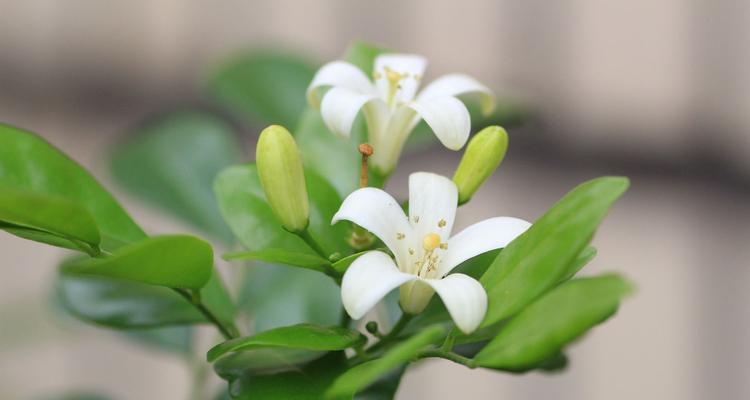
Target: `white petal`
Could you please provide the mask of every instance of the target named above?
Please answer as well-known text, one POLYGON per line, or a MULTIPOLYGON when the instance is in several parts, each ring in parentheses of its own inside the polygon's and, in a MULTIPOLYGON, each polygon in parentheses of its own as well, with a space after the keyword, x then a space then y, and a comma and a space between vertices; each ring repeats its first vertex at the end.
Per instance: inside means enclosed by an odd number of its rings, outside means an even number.
POLYGON ((459 264, 473 257, 488 251, 505 247, 518 236, 525 232, 532 224, 521 219, 509 217, 495 217, 473 224, 452 237, 448 242, 448 248, 441 260, 439 268, 439 276, 443 276, 448 273, 459 264))
POLYGON ((426 59, 420 56, 407 54, 384 54, 375 58, 374 73, 376 77, 375 84, 382 99, 387 99, 390 91, 390 83, 386 77, 386 67, 404 76, 398 83, 400 87, 396 92, 394 98, 395 103, 407 103, 414 99, 427 64, 426 59))
MULTIPOLYGON (((373 114, 382 115, 382 111, 378 113, 370 112, 366 115, 368 119, 368 128, 370 144, 373 146, 374 151, 373 155, 370 159, 373 167, 379 171, 382 175, 389 175, 395 168, 405 143, 409 135, 418 121, 416 114, 411 108, 405 107, 397 107, 387 119, 387 125, 377 125, 383 129, 372 128, 369 121, 378 119, 372 116, 373 114)), ((369 103, 366 109, 375 109, 375 104, 381 104, 378 110, 383 110, 385 107, 384 103, 374 101, 369 103)))
POLYGON ((466 142, 469 136, 471 126, 470 115, 464 104, 455 97, 444 96, 430 98, 410 103, 409 106, 417 112, 425 121, 430 127, 443 145, 452 150, 459 150, 466 142))
POLYGON ((455 219, 458 195, 456 185, 449 179, 443 176, 426 172, 417 172, 409 175, 409 218, 415 233, 415 239, 420 249, 423 238, 426 234, 437 233, 441 238, 441 242, 447 242, 455 219))
POLYGON ((486 115, 493 111, 495 104, 495 97, 491 90, 473 78, 469 76, 461 74, 448 74, 437 79, 425 87, 418 95, 417 102, 431 98, 447 96, 455 97, 466 94, 479 94, 481 112, 486 115))
POLYGON ((400 272, 392 260, 387 254, 377 251, 371 251, 357 258, 349 267, 344 275, 341 286, 342 302, 348 314, 355 319, 361 318, 392 290, 411 280, 417 279, 416 276, 400 272))
POLYGON ((307 89, 307 98, 310 105, 317 108, 320 104, 318 89, 328 86, 338 87, 342 87, 361 94, 374 94, 374 86, 368 78, 359 68, 352 64, 342 61, 334 61, 325 65, 318 70, 307 89))
POLYGON ((375 96, 367 94, 361 94, 342 87, 334 87, 327 92, 323 98, 321 106, 321 114, 326 126, 335 134, 347 138, 350 136, 353 123, 362 107, 369 102, 380 102, 375 96))
POLYGON ((332 224, 342 220, 347 220, 355 223, 366 229, 382 240, 385 245, 393 252, 399 267, 407 266, 409 260, 408 249, 413 246, 414 234, 406 216, 397 201, 385 191, 375 188, 362 188, 351 193, 343 202, 340 208, 333 218, 332 224))
POLYGON ((484 289, 478 281, 464 274, 451 274, 442 279, 428 279, 422 280, 433 288, 441 298, 456 325, 463 333, 468 334, 474 331, 479 326, 483 319, 487 309, 487 295, 484 289))

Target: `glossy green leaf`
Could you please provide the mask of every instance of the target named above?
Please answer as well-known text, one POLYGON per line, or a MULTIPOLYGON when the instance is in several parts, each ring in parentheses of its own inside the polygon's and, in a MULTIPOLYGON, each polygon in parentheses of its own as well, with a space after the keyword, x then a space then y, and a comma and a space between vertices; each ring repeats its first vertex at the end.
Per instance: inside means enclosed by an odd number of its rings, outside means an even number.
POLYGON ((559 280, 562 282, 566 281, 572 278, 585 266, 596 257, 597 253, 597 249, 592 246, 587 246, 578 256, 575 260, 566 267, 561 279, 559 280))
POLYGON ((336 379, 326 394, 326 398, 335 399, 353 395, 357 392, 363 390, 383 375, 416 357, 421 351, 441 338, 446 333, 442 327, 434 326, 419 333, 393 347, 380 358, 358 365, 348 370, 336 379))
POLYGON ((326 353, 316 351, 301 349, 277 347, 275 348, 261 348, 240 352, 227 354, 216 361, 213 365, 214 370, 219 377, 230 382, 249 375, 266 375, 270 373, 278 373, 284 371, 290 371, 299 370, 300 366, 323 357, 326 353))
POLYGON ((328 272, 331 265, 329 261, 319 256, 307 253, 301 253, 280 249, 264 249, 266 250, 230 253, 223 256, 224 260, 250 260, 263 261, 268 263, 289 265, 323 272, 328 272))
POLYGON ((518 312, 539 296, 559 283, 564 276, 570 273, 568 267, 584 249, 612 204, 624 193, 628 186, 628 179, 620 177, 601 177, 580 185, 570 192, 554 206, 530 228, 504 249, 482 277, 481 282, 487 291, 489 303, 487 313, 482 326, 489 326, 518 312))
POLYGON ((109 252, 124 244, 143 239, 145 235, 110 194, 87 172, 76 163, 37 135, 8 125, 0 124, 0 189, 30 192, 43 196, 62 198, 85 208, 93 218, 101 236, 101 247, 109 252))
POLYGON ((166 326, 164 327, 147 329, 129 330, 121 333, 128 339, 149 348, 163 351, 177 356, 188 357, 191 355, 193 340, 192 342, 193 330, 191 326, 166 326))
POLYGON ((306 322, 324 325, 332 325, 338 323, 341 313, 341 305, 340 288, 327 276, 314 271, 270 265, 257 264, 247 269, 247 275, 239 297, 239 303, 249 314, 252 319, 252 326, 254 333, 274 328, 306 322))
POLYGON ((326 351, 343 350, 350 347, 362 346, 367 339, 357 331, 335 326, 324 326, 309 324, 298 324, 293 326, 282 327, 262 332, 252 336, 233 339, 222 343, 210 349, 207 355, 208 362, 212 362, 227 353, 251 350, 261 348, 269 348, 279 347, 300 349, 316 351, 326 351))
MULTIPOLYGON (((284 249, 300 253, 315 254, 304 241, 297 236, 283 229, 267 203, 258 178, 256 166, 252 164, 229 167, 217 177, 214 188, 224 218, 244 247, 252 251, 258 251, 268 249, 284 249)), ((329 184, 312 171, 306 171, 306 183, 308 188, 310 203, 310 224, 308 228, 311 234, 327 253, 346 252, 345 236, 347 227, 342 224, 331 226, 330 221, 340 205, 340 198, 329 184)))
MULTIPOLYGON (((96 223, 91 215, 83 206, 58 196, 45 195, 32 192, 0 188, 0 228, 7 226, 10 233, 14 233, 14 228, 40 231, 67 241, 70 245, 62 247, 83 247, 89 251, 98 251, 100 236, 96 223)), ((51 243, 44 239, 47 235, 41 235, 39 241, 55 245, 55 240, 51 243)))
POLYGON ((65 310, 79 319, 99 325, 119 329, 148 328, 179 324, 204 323, 205 319, 198 311, 173 290, 162 287, 102 277, 69 275, 61 273, 56 283, 56 298, 65 310))
POLYGON ((346 360, 341 352, 336 352, 296 369, 277 373, 255 374, 246 374, 232 382, 230 386, 230 395, 232 399, 249 400, 318 400, 323 398, 323 394, 330 384, 346 367, 346 360))
POLYGON ((399 387, 402 378, 407 368, 406 364, 381 376, 377 381, 358 393, 354 397, 355 400, 393 400, 399 387))
POLYGON ((211 277, 213 267, 213 251, 209 244, 197 238, 186 235, 170 235, 153 237, 122 247, 106 257, 72 261, 62 267, 66 273, 109 277, 174 288, 201 289, 211 277))
POLYGON ((298 119, 306 104, 305 92, 314 75, 315 69, 309 62, 295 56, 273 52, 262 52, 258 51, 239 56, 222 65, 208 82, 207 89, 211 95, 238 115, 250 122, 266 124, 278 124, 290 127, 296 126, 298 119))
POLYGON ((345 257, 337 261, 332 264, 332 268, 339 273, 343 274, 354 261, 362 255, 366 253, 366 251, 362 251, 364 252, 359 252, 345 257))
POLYGON ((480 366, 513 370, 523 369, 548 359, 556 354, 566 345, 594 326, 604 321, 617 310, 620 300, 631 291, 631 285, 617 275, 606 275, 601 277, 577 279, 566 282, 548 293, 527 307, 511 320, 496 338, 477 354, 475 361, 480 366))
POLYGON ((209 113, 200 111, 179 111, 150 120, 134 129, 129 140, 116 147, 111 162, 111 167, 115 180, 131 192, 162 210, 190 223, 205 232, 228 243, 232 240, 231 233, 222 218, 212 188, 217 173, 240 160, 240 145, 234 135, 234 129, 224 121, 209 113))

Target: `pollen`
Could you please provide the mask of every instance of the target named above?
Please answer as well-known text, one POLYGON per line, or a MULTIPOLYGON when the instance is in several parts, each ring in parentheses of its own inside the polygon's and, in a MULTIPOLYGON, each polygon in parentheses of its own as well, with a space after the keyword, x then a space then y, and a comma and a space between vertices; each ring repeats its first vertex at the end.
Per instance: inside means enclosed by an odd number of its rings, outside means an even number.
POLYGON ((396 235, 397 240, 401 240, 405 238, 405 234, 398 232, 396 235))
POLYGON ((440 219, 438 223, 438 227, 441 227, 439 228, 445 227, 447 223, 444 219, 440 219))
POLYGON ((448 243, 441 243, 439 247, 443 250, 447 250, 448 248, 448 243))
POLYGON ((404 76, 398 72, 386 66, 384 69, 386 78, 389 81, 393 83, 397 83, 399 81, 404 78, 404 76))
POLYGON ((434 250, 439 247, 441 243, 441 239, 439 235, 434 233, 430 233, 423 238, 423 246, 426 251, 430 252, 434 250))
POLYGON ((420 217, 418 216, 414 216, 413 219, 414 223, 419 223, 420 217))

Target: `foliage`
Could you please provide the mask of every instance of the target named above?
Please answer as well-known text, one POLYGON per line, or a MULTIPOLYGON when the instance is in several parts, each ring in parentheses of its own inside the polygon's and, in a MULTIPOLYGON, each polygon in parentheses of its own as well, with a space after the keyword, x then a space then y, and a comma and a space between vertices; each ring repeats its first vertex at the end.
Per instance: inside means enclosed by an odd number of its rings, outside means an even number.
MULTIPOLYGON (((482 254, 464 262, 455 270, 480 280, 489 297, 488 310, 480 329, 466 336, 455 330, 445 306, 435 297, 424 312, 413 318, 404 316, 385 334, 374 325, 372 343, 342 315, 338 286, 346 270, 363 252, 348 240, 358 227, 330 223, 344 197, 358 187, 360 155, 355 149, 367 136, 364 122, 358 119, 351 140, 343 140, 329 133, 318 111, 305 105, 305 90, 313 75, 313 64, 299 58, 271 52, 257 52, 241 56, 221 66, 207 81, 204 89, 226 114, 187 108, 150 119, 132 129, 135 134, 112 154, 111 168, 114 179, 128 191, 211 237, 214 243, 186 234, 148 236, 109 192, 79 165, 34 133, 0 123, 0 229, 25 239, 77 251, 58 268, 55 301, 70 314, 89 323, 126 332, 129 338, 183 355, 198 350, 228 384, 230 399, 392 399, 408 364, 422 358, 442 358, 470 367, 512 372, 556 370, 567 366, 566 346, 615 313, 623 297, 633 290, 627 281, 613 273, 590 278, 574 277, 597 253, 589 242, 611 206, 628 188, 627 178, 605 177, 588 181, 572 190, 505 249, 482 254), (263 189, 255 163, 240 163, 241 134, 247 127, 273 123, 291 126, 304 163, 304 180, 309 200, 309 224, 303 233, 284 230, 263 189), (193 324, 212 324, 223 337, 211 350, 190 348, 193 324), (233 263, 230 275, 238 296, 231 297, 213 263, 218 248, 232 248, 222 256, 233 263), (239 125, 224 119, 230 114, 239 125)), ((369 75, 376 56, 384 50, 365 43, 355 43, 344 57, 369 75)), ((506 105, 501 113, 480 122, 517 122, 523 113, 506 105)), ((425 147, 425 137, 423 125, 415 133, 414 147, 425 147)), ((382 186, 384 177, 369 175, 371 186, 382 186)), ((492 172, 483 170, 482 181, 492 172)))

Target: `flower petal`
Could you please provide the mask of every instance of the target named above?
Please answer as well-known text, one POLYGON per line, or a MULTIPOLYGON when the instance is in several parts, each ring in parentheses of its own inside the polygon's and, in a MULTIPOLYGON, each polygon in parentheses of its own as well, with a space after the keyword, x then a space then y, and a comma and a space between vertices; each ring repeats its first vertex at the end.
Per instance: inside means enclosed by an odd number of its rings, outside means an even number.
POLYGON ((354 319, 358 319, 362 317, 392 290, 411 280, 417 279, 416 276, 400 272, 390 257, 385 253, 378 251, 371 251, 357 258, 350 266, 344 275, 341 286, 342 302, 348 314, 354 319))
POLYGON ((429 284, 441 298, 457 327, 465 334, 469 334, 475 330, 479 326, 483 319, 487 309, 487 295, 484 289, 478 281, 464 274, 451 274, 442 279, 424 279, 423 282, 429 284))
MULTIPOLYGON (((368 119, 368 128, 370 144, 373 146, 374 152, 370 159, 373 167, 381 174, 385 176, 389 175, 395 168, 403 148, 405 142, 419 119, 415 112, 411 108, 405 107, 397 107, 388 118, 386 115, 387 125, 371 125, 369 121, 378 119, 378 115, 383 115, 383 111, 386 107, 384 103, 373 101, 366 106, 365 112, 368 119), (375 107, 378 103, 381 107, 375 107), (376 129, 379 127, 384 129, 376 129)), ((387 116, 388 111, 386 108, 385 113, 387 116)))
POLYGON ((327 127, 335 134, 345 138, 350 136, 353 123, 357 116, 361 108, 369 102, 374 102, 381 101, 374 96, 369 94, 361 94, 342 87, 334 87, 326 93, 321 104, 321 115, 327 127))
POLYGON ((362 94, 374 94, 374 85, 360 69, 354 65, 343 61, 333 61, 323 66, 317 71, 306 92, 308 101, 310 105, 316 108, 320 106, 319 89, 327 86, 340 87, 362 94))
POLYGON ((438 270, 439 276, 444 276, 461 263, 473 257, 488 251, 505 247, 518 236, 525 232, 532 224, 521 219, 510 217, 495 217, 473 224, 452 237, 448 242, 448 248, 441 260, 441 263, 438 270))
POLYGON ((485 116, 492 112, 495 106, 495 97, 491 90, 470 76, 462 74, 448 74, 437 79, 425 87, 418 95, 417 101, 426 100, 430 98, 449 96, 454 97, 466 94, 478 94, 479 96, 481 111, 485 116))
POLYGON ((423 238, 426 234, 437 233, 441 238, 441 242, 447 242, 455 219, 458 195, 456 185, 449 179, 443 176, 426 172, 417 172, 409 175, 409 218, 416 235, 415 239, 420 249, 423 238))
POLYGON ((391 88, 391 83, 388 79, 388 69, 403 76, 403 78, 397 82, 398 88, 393 99, 395 104, 402 103, 407 103, 413 100, 417 91, 427 63, 426 59, 418 55, 404 54, 384 54, 376 57, 374 67, 375 85, 382 99, 388 99, 391 88))
POLYGON ((470 115, 464 104, 455 97, 446 96, 429 98, 410 103, 409 106, 417 112, 425 121, 430 127, 443 145, 452 150, 459 150, 466 142, 469 136, 471 126, 470 115))
POLYGON ((399 267, 407 266, 409 260, 408 249, 413 246, 414 234, 406 216, 397 201, 387 193, 380 189, 367 187, 354 191, 344 200, 340 208, 333 218, 332 224, 342 220, 347 220, 359 225, 375 235, 393 252, 399 267))

